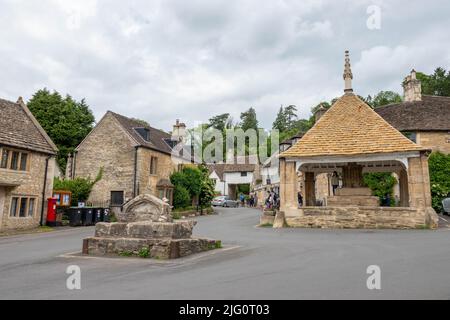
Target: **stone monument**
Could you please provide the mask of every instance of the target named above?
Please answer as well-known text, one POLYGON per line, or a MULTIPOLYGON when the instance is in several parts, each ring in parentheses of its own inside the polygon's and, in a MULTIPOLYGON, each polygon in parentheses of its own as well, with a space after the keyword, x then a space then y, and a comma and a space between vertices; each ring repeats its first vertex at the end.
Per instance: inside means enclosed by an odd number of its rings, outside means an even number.
POLYGON ((185 220, 173 221, 170 205, 156 197, 147 193, 136 197, 124 205, 122 213, 118 215, 118 223, 97 223, 95 227, 95 236, 83 239, 83 254, 102 256, 114 255, 131 256, 142 256, 161 259, 170 259, 177 258, 200 252, 221 247, 221 242, 216 240, 192 237, 192 232, 196 222, 192 220, 185 220))

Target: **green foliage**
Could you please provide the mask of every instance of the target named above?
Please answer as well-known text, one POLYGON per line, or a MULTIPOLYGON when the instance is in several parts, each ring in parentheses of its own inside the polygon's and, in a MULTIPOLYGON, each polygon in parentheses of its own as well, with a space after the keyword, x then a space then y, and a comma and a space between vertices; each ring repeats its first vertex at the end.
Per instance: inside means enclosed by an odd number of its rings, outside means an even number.
POLYGON ((119 252, 119 256, 127 257, 131 257, 133 254, 133 252, 128 250, 124 250, 124 251, 119 252))
POLYGON ((182 185, 188 190, 192 198, 199 195, 201 191, 202 179, 203 179, 201 171, 197 168, 193 167, 185 167, 182 171, 183 177, 184 175, 183 183, 182 185))
POLYGON ((92 180, 89 178, 81 178, 79 177, 75 179, 70 179, 62 180, 58 177, 54 179, 53 189, 57 190, 72 191, 72 201, 71 205, 76 206, 79 201, 85 201, 88 199, 92 189, 95 184, 102 179, 103 171, 102 167, 94 180, 92 180))
POLYGON ((150 124, 146 121, 141 119, 135 118, 131 118, 131 119, 139 124, 143 127, 150 127, 150 124))
POLYGON ((435 69, 434 74, 428 75, 417 71, 417 77, 421 82, 422 90, 422 94, 430 95, 445 96, 450 96, 450 71, 447 71, 443 68, 439 67, 435 69))
POLYGON ((150 255, 150 251, 149 247, 143 247, 139 250, 138 255, 139 257, 144 258, 148 258, 150 255))
POLYGON ((226 128, 228 128, 232 125, 230 122, 231 120, 230 115, 229 113, 225 113, 213 117, 209 119, 209 122, 207 126, 208 128, 211 127, 219 130, 223 132, 226 128))
POLYGON ((198 197, 199 199, 199 205, 203 207, 209 206, 215 195, 214 187, 215 189, 214 181, 209 178, 209 173, 207 167, 201 164, 199 167, 185 167, 181 171, 173 173, 170 178, 172 183, 175 187, 174 196, 174 208, 185 208, 191 205, 193 198, 198 197))
POLYGON ((191 205, 191 197, 188 190, 183 186, 182 185, 178 185, 173 182, 171 182, 175 185, 173 197, 173 204, 175 208, 185 208, 191 205))
POLYGON ((436 211, 441 212, 443 208, 442 207, 442 200, 447 197, 450 192, 450 155, 446 155, 439 152, 433 152, 428 159, 429 165, 430 182, 431 186, 432 204, 433 207, 436 211))
POLYGON ((241 184, 237 186, 237 192, 238 194, 242 193, 245 194, 249 194, 250 190, 250 185, 248 184, 241 184))
POLYGON ((402 98, 399 94, 392 91, 380 91, 379 93, 375 95, 373 99, 369 96, 366 101, 374 108, 380 107, 386 105, 394 103, 400 103, 402 102, 402 98))
MULTIPOLYGON (((398 181, 393 177, 391 173, 385 172, 381 173, 366 173, 363 178, 365 183, 372 191, 374 195, 379 197, 381 201, 387 194, 393 199, 393 188, 398 181)), ((391 204, 394 204, 394 201, 391 201, 391 204)))
POLYGON ((202 208, 205 207, 210 206, 210 205, 212 201, 215 196, 215 181, 209 178, 209 173, 208 168, 204 165, 200 165, 199 169, 202 175, 201 187, 200 190, 199 199, 199 203, 202 208))
POLYGON ((83 140, 93 127, 95 119, 92 112, 84 99, 79 102, 68 95, 64 98, 57 92, 50 93, 50 91, 45 88, 36 92, 27 104, 30 110, 47 133, 59 149, 57 157, 58 163, 63 171, 66 167, 67 155, 72 152, 79 143, 83 140))
POLYGON ((283 106, 281 106, 278 112, 275 120, 273 123, 272 127, 273 129, 277 129, 280 132, 285 132, 287 129, 287 122, 283 106))
POLYGON ((246 111, 241 113, 240 118, 241 119, 240 128, 241 128, 245 131, 249 129, 252 129, 257 130, 258 128, 258 122, 255 109, 251 107, 246 111))

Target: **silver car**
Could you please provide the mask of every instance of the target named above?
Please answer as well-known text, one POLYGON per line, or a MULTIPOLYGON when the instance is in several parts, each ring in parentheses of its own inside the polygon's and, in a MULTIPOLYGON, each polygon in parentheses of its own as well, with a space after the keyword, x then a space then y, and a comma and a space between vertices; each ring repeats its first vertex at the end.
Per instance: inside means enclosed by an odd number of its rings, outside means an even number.
POLYGON ((228 196, 217 196, 219 197, 215 197, 212 202, 211 201, 212 206, 231 207, 237 207, 239 206, 239 202, 235 200, 231 200, 228 196))
POLYGON ((450 215, 450 197, 443 199, 442 202, 444 214, 450 215))

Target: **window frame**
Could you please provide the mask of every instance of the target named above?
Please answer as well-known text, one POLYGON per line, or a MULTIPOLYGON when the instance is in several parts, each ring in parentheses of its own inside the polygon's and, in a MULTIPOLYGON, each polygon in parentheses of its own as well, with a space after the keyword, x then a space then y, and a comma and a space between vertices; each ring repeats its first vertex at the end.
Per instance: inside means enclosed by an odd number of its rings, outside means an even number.
POLYGON ((0 146, 0 170, 6 170, 18 172, 28 172, 30 167, 31 152, 30 154, 30 152, 14 148, 0 146), (16 169, 12 168, 13 162, 13 155, 14 153, 18 153, 17 161, 16 165, 16 169), (3 159, 3 155, 5 151, 7 152, 6 161, 6 167, 2 167, 3 159), (22 155, 26 155, 25 168, 26 169, 22 169, 22 155))
POLYGON ((37 198, 36 196, 28 195, 12 195, 10 203, 9 212, 9 218, 18 218, 16 219, 32 218, 35 216, 37 205, 37 198), (20 214, 22 208, 22 204, 24 204, 23 213, 22 217, 20 214), (30 211, 30 205, 31 201, 33 204, 31 212, 30 211), (17 200, 14 206, 13 205, 15 199, 17 200), (13 210, 13 206, 14 208, 14 213, 13 210), (25 202, 22 201, 25 200, 25 202))
POLYGON ((157 175, 158 158, 159 157, 153 156, 151 156, 150 161, 150 167, 149 174, 152 175, 157 175))
POLYGON ((125 191, 121 190, 111 190, 110 193, 110 205, 113 207, 122 207, 125 202, 125 191), (121 193, 122 195, 122 202, 121 204, 115 203, 113 201, 113 193, 121 193))

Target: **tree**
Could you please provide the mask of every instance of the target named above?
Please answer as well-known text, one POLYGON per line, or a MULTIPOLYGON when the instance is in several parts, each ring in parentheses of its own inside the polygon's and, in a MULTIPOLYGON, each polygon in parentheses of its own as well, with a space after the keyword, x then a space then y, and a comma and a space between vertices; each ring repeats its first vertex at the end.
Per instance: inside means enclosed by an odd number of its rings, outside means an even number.
POLYGON ((174 206, 177 208, 185 208, 186 206, 185 195, 187 190, 189 200, 189 206, 193 200, 198 198, 200 207, 208 206, 214 197, 214 181, 210 179, 207 167, 201 164, 199 167, 186 167, 179 171, 172 174, 170 178, 171 182, 175 187, 174 196, 174 206))
POLYGON ((211 202, 214 198, 215 194, 215 182, 213 179, 209 178, 209 172, 208 168, 204 165, 200 165, 199 168, 202 174, 202 181, 199 198, 199 203, 201 207, 202 208, 210 206, 211 202))
POLYGON ((211 127, 219 130, 223 132, 228 126, 230 117, 230 115, 229 113, 225 113, 213 117, 209 119, 209 122, 207 126, 209 128, 211 127))
POLYGON ((287 122, 283 106, 281 106, 278 112, 275 120, 273 123, 272 127, 273 129, 277 129, 280 132, 285 132, 287 129, 287 122))
POLYGON ((94 124, 95 119, 92 112, 84 99, 79 102, 75 101, 69 94, 64 99, 57 91, 51 92, 45 88, 36 92, 28 102, 28 107, 38 121, 59 149, 57 157, 58 164, 63 171, 65 168, 68 154, 74 151, 75 147, 81 142, 92 129, 94 124))
POLYGON ((244 131, 248 131, 246 130, 251 129, 257 130, 258 128, 258 123, 255 109, 252 107, 246 111, 241 113, 240 117, 241 121, 240 126, 244 131))
POLYGON ((435 69, 434 74, 428 75, 417 71, 417 77, 421 82, 422 90, 422 94, 429 95, 446 96, 450 96, 450 71, 447 71, 443 68, 439 67, 435 69))
POLYGON ((400 103, 402 102, 402 98, 398 93, 391 91, 381 91, 373 97, 372 99, 370 95, 366 100, 370 100, 368 102, 370 103, 373 108, 375 108, 394 103, 400 103))
POLYGON ((72 201, 71 205, 77 206, 79 201, 85 201, 88 199, 92 189, 95 184, 102 179, 103 173, 103 168, 101 168, 98 173, 94 181, 89 178, 83 178, 79 177, 72 180, 70 179, 61 180, 58 177, 54 179, 53 189, 56 190, 70 191, 72 194, 72 201))
POLYGON ((130 119, 136 122, 143 127, 150 127, 150 125, 147 121, 140 119, 136 118, 132 118, 130 119))
POLYGON ((438 152, 433 152, 429 157, 428 161, 429 165, 430 181, 431 186, 432 204, 433 208, 438 212, 442 212, 442 200, 448 196, 450 192, 450 155, 446 155, 442 153, 438 152))
POLYGON ((287 130, 290 130, 294 128, 297 118, 297 113, 296 115, 297 109, 298 108, 294 105, 288 105, 284 110, 284 117, 286 121, 286 124, 287 130))
POLYGON ((175 185, 173 199, 173 204, 175 208, 176 209, 189 207, 191 204, 191 198, 189 192, 186 188, 181 185, 175 185))

